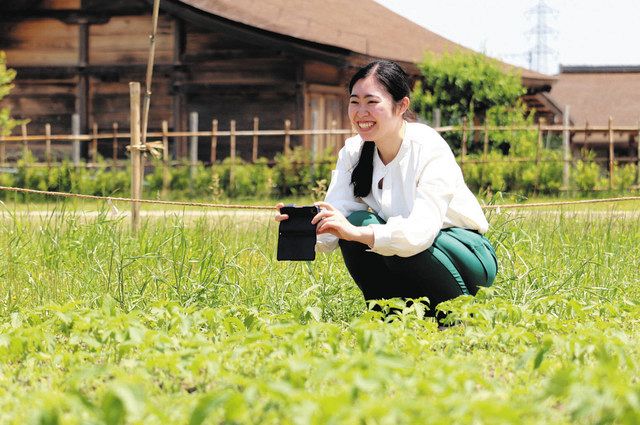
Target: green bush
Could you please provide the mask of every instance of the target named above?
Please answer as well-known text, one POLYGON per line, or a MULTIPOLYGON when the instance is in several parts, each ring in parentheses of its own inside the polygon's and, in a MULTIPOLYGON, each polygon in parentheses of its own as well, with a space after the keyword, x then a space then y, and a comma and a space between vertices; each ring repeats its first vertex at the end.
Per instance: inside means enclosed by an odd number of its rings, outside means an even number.
POLYGON ((614 188, 619 191, 625 191, 630 189, 633 185, 635 181, 637 173, 637 168, 636 164, 630 163, 622 166, 617 164, 614 168, 613 181, 614 188))
POLYGON ((601 177, 601 170, 598 164, 594 162, 588 162, 578 159, 572 173, 574 186, 580 191, 584 193, 594 190, 599 184, 601 177))
POLYGON ((541 161, 537 164, 533 162, 519 164, 519 168, 523 170, 519 179, 520 185, 516 190, 525 193, 542 193, 549 194, 558 192, 562 184, 563 163, 560 161, 562 153, 558 151, 545 151, 541 156, 541 161))

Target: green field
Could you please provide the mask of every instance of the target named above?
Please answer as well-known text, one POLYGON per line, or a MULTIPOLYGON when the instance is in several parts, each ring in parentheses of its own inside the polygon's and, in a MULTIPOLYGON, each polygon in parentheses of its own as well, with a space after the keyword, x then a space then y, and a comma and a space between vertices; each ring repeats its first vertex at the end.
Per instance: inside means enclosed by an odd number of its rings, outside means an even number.
POLYGON ((130 235, 127 218, 114 218, 102 204, 98 217, 83 217, 67 204, 52 204, 40 215, 27 214, 28 208, 5 208, 0 220, 0 424, 205 424, 234 423, 305 424, 345 423, 350 424, 640 424, 640 279, 639 274, 640 202, 603 207, 491 213, 489 238, 496 246, 501 268, 495 285, 474 298, 460 298, 446 305, 455 326, 442 329, 416 305, 386 319, 368 310, 336 251, 311 263, 282 263, 275 261, 276 224, 265 214, 189 217, 177 211, 161 219, 147 218, 137 236, 130 235))

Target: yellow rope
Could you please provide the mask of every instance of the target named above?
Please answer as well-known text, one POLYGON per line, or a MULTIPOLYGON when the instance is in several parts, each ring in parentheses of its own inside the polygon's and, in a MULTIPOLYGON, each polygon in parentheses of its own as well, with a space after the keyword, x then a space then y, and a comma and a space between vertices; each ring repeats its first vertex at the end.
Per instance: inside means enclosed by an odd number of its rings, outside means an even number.
POLYGON ((508 204, 498 205, 500 204, 482 206, 483 209, 508 209, 527 208, 551 206, 573 205, 578 204, 583 204, 606 203, 628 201, 640 200, 640 196, 628 196, 626 197, 618 197, 610 198, 594 199, 571 201, 560 201, 546 202, 523 204, 508 204))
POLYGON ((106 200, 124 202, 137 202, 151 204, 186 206, 190 206, 211 208, 232 209, 273 210, 275 206, 260 206, 224 204, 217 204, 193 202, 186 202, 159 200, 154 200, 142 199, 138 200, 131 198, 114 197, 67 193, 65 192, 46 191, 11 187, 0 186, 0 190, 24 193, 37 194, 73 198, 100 200, 106 200))
MULTIPOLYGON (((151 204, 203 207, 207 208, 261 210, 274 210, 274 205, 250 205, 228 204, 219 204, 195 202, 188 202, 142 199, 138 200, 131 198, 114 197, 79 194, 60 192, 0 186, 0 190, 6 191, 74 198, 100 200, 107 200, 121 202, 137 202, 151 204)), ((621 197, 568 201, 542 202, 537 203, 521 204, 485 205, 481 207, 486 210, 501 209, 510 209, 570 205, 583 204, 606 203, 628 201, 636 201, 640 200, 640 196, 627 196, 621 197)))

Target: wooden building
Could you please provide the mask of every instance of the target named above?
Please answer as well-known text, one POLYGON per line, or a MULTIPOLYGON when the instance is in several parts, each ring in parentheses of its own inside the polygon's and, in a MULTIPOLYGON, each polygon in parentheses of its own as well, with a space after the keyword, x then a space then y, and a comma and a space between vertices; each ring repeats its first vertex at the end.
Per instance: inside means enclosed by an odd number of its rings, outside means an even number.
MULTIPOLYGON (((607 127, 610 115, 613 120, 613 125, 629 127, 629 131, 615 131, 613 135, 616 157, 637 158, 640 120, 640 66, 561 66, 557 80, 548 96, 562 111, 569 106, 569 119, 572 125, 579 127, 607 127)), ((594 151, 600 157, 608 157, 609 132, 595 131, 583 131, 571 134, 571 145, 575 156, 584 148, 594 151)))
MULTIPOLYGON (((292 128, 327 128, 334 119, 340 129, 346 127, 345 85, 356 68, 376 58, 396 59, 414 77, 420 75, 416 66, 426 51, 441 53, 464 48, 390 11, 372 0, 297 0, 162 0, 156 49, 155 69, 149 128, 158 130, 162 120, 168 120, 173 130, 187 130, 190 111, 199 112, 201 130, 211 129, 211 118, 219 119, 219 130, 228 129, 230 120, 235 119, 239 130, 252 128, 253 116, 260 116, 260 129, 282 128, 284 119, 292 120, 292 128)), ((8 65, 18 71, 14 89, 4 103, 11 107, 14 116, 31 119, 30 132, 42 133, 44 122, 52 123, 55 133, 70 133, 71 114, 79 113, 82 132, 88 132, 94 122, 103 130, 116 122, 127 131, 129 106, 128 81, 144 81, 151 28, 151 0, 15 0, 0 2, 0 50, 6 50, 8 65)), ((521 68, 522 78, 531 98, 551 88, 554 78, 521 68)), ((271 156, 280 149, 280 142, 265 143, 261 141, 260 155, 271 156)), ((204 142, 199 154, 203 160, 210 157, 204 142)), ((239 142, 240 153, 246 157, 249 151, 239 142)), ((109 146, 104 145, 103 154, 110 155, 109 146)), ((187 149, 177 149, 177 154, 184 155, 187 149)))

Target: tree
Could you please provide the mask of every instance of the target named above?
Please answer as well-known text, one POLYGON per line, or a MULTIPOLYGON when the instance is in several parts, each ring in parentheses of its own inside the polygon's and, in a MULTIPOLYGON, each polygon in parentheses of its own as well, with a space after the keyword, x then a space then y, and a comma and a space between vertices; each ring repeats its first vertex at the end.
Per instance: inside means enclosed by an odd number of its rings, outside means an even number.
MULTIPOLYGON (((0 51, 0 101, 8 94, 13 87, 12 81, 13 81, 16 75, 15 71, 6 67, 6 56, 4 52, 0 51)), ((10 110, 7 106, 3 108, 0 108, 0 135, 9 135, 14 127, 20 123, 17 121, 10 118, 10 110)))
MULTIPOLYGON (((489 163, 467 165, 465 172, 466 181, 476 190, 483 189, 490 191, 505 190, 550 191, 554 188, 546 180, 553 180, 557 170, 539 166, 534 162, 503 162, 504 155, 533 158, 537 152, 537 140, 535 132, 517 129, 533 125, 533 116, 520 97, 527 92, 521 83, 521 77, 515 72, 506 72, 503 64, 482 54, 459 52, 437 56, 429 53, 419 65, 422 76, 412 92, 412 108, 428 121, 433 121, 433 110, 439 107, 443 123, 449 125, 460 125, 464 117, 469 122, 477 125, 485 122, 489 127, 502 126, 512 126, 515 130, 489 130, 489 151, 485 154, 483 150, 482 135, 477 132, 467 133, 469 160, 490 160, 489 163)), ((455 152, 459 152, 462 138, 461 131, 447 132, 445 137, 455 152)))
POLYGON ((520 76, 515 73, 505 72, 499 62, 479 53, 459 53, 439 55, 428 54, 418 66, 422 74, 422 81, 418 82, 413 93, 413 108, 430 121, 433 108, 440 108, 443 120, 447 123, 459 123, 464 116, 471 122, 476 116, 484 117, 494 108, 510 109, 517 108, 520 97, 526 92, 521 83, 520 76))

